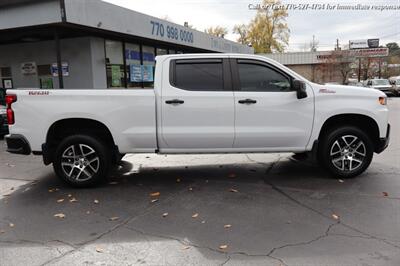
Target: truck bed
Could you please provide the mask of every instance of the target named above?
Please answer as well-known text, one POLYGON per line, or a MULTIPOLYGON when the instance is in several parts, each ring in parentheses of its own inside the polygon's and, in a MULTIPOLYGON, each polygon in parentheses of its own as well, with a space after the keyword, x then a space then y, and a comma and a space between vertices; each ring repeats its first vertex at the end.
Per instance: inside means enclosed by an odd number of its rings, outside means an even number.
POLYGON ((156 121, 155 94, 153 89, 106 89, 102 90, 96 89, 57 89, 47 90, 25 89, 20 89, 16 90, 8 90, 7 94, 17 94, 17 101, 13 104, 13 108, 16 114, 16 123, 10 127, 14 128, 16 132, 24 135, 31 145, 32 151, 41 151, 41 144, 46 142, 47 131, 53 123, 64 119, 83 118, 101 121, 110 130, 115 142, 119 146, 121 154, 129 151, 144 152, 154 152, 156 148, 156 121))

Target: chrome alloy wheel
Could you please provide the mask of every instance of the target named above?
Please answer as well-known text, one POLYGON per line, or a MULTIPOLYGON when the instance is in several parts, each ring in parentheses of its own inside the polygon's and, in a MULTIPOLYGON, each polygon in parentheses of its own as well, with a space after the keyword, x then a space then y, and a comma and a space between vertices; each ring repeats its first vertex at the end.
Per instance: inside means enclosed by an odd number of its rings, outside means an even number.
POLYGON ((79 181, 84 181, 88 180, 94 176, 99 170, 100 162, 99 158, 94 149, 87 145, 83 144, 74 144, 65 149, 62 155, 61 162, 61 167, 65 175, 72 180, 79 181))
POLYGON ((332 145, 330 151, 330 158, 333 165, 338 169, 342 171, 349 172, 353 171, 359 168, 363 163, 365 159, 367 154, 366 147, 364 143, 361 139, 356 136, 352 135, 345 135, 337 139, 332 145))

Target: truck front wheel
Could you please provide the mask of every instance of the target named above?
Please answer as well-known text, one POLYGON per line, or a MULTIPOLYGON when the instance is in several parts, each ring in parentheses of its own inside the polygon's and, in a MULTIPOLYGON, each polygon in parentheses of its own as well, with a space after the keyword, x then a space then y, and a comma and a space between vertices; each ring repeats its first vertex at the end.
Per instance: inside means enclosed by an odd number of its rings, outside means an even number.
POLYGON ((58 177, 62 179, 65 182, 75 187, 88 187, 97 185, 105 180, 110 166, 110 158, 106 150, 106 146, 99 140, 93 137, 85 135, 71 135, 73 136, 66 137, 58 146, 55 153, 55 158, 53 164, 54 169, 58 177))
POLYGON ((349 126, 342 126, 329 132, 323 137, 319 152, 320 160, 325 168, 334 175, 341 178, 349 178, 357 176, 364 172, 369 166, 373 157, 373 144, 369 136, 357 127, 349 126))

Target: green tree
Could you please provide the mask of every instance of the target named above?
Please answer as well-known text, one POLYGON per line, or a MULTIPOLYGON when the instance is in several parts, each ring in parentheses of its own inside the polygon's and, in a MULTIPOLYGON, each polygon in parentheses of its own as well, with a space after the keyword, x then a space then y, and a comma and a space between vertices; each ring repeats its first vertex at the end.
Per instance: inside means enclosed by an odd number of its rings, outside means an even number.
POLYGON ((400 49, 399 45, 395 42, 390 42, 392 43, 388 43, 387 42, 386 47, 389 48, 389 54, 392 55, 394 53, 399 53, 400 49))
POLYGON ((281 0, 263 0, 262 6, 269 7, 267 8, 258 10, 256 15, 249 25, 236 25, 234 29, 234 33, 238 33, 240 35, 239 42, 251 44, 256 53, 260 53, 283 52, 286 46, 288 45, 290 32, 286 20, 288 13, 286 9, 277 7, 282 7, 281 0))
POLYGON ((221 26, 218 26, 214 27, 210 27, 206 29, 205 30, 204 32, 210 35, 218 37, 224 38, 225 36, 228 32, 227 28, 221 26))

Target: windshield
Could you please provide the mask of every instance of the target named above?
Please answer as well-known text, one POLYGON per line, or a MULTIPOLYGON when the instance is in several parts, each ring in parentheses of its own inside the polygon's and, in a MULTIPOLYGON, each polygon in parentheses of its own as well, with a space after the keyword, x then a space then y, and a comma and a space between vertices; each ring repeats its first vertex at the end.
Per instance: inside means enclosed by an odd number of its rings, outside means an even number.
POLYGON ((375 85, 390 85, 390 84, 389 80, 385 80, 384 79, 380 80, 372 80, 372 84, 375 85))

